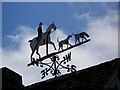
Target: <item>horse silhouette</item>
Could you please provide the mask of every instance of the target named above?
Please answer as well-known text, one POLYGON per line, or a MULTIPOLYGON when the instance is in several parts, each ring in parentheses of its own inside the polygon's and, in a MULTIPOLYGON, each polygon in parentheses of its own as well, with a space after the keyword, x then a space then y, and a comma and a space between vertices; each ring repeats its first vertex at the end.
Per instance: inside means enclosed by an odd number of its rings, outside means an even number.
MULTIPOLYGON (((57 30, 55 23, 54 25, 54 21, 52 24, 50 24, 45 33, 42 33, 42 37, 40 43, 37 39, 37 37, 33 38, 34 39, 27 41, 30 42, 30 47, 32 51, 31 56, 31 63, 32 61, 32 57, 36 49, 36 54, 39 55, 39 59, 40 58, 40 54, 38 53, 39 47, 40 46, 47 44, 46 45, 46 49, 48 49, 47 45, 50 44, 52 44, 55 50, 56 50, 55 44, 51 41, 51 39, 50 35, 52 31, 53 28, 55 32, 56 28, 57 30)), ((47 53, 48 55, 48 52, 47 53)))

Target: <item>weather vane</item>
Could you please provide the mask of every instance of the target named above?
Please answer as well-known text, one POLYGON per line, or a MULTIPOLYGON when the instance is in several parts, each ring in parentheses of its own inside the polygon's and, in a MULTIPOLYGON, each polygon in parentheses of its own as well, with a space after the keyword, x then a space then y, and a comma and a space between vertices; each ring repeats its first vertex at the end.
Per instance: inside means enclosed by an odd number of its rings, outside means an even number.
POLYGON ((78 34, 73 34, 72 32, 72 35, 68 35, 66 39, 59 41, 59 38, 57 38, 58 43, 59 47, 58 51, 50 53, 49 55, 48 52, 48 44, 52 44, 55 50, 57 50, 54 43, 51 40, 50 33, 51 35, 52 30, 57 30, 57 28, 55 24, 54 23, 50 24, 46 31, 46 32, 43 33, 42 30, 42 23, 40 22, 38 30, 38 37, 36 37, 31 40, 29 40, 30 44, 30 47, 32 51, 31 56, 31 64, 30 62, 27 66, 35 65, 36 66, 40 66, 41 68, 45 68, 41 71, 42 77, 41 76, 42 80, 47 74, 48 76, 48 73, 50 73, 54 76, 56 77, 61 75, 61 73, 60 69, 66 69, 68 73, 69 72, 75 72, 76 70, 76 66, 74 65, 70 65, 67 63, 71 61, 71 52, 70 52, 66 55, 63 56, 62 59, 60 59, 59 54, 64 52, 68 50, 83 44, 88 42, 91 40, 86 38, 89 38, 89 36, 86 32, 82 32, 78 34), (41 56, 38 51, 39 51, 39 46, 43 46, 41 45, 46 45, 46 55, 42 57, 41 56), (69 39, 73 37, 71 36, 74 35, 75 39, 75 44, 73 45, 69 43, 69 39), (33 56, 33 55, 35 52, 36 50, 36 54, 40 57, 35 59, 33 56), (49 58, 50 62, 44 62, 44 61, 49 58), (63 45, 67 45, 67 48, 63 48, 63 45), (83 39, 82 40, 82 41, 79 40, 83 39))

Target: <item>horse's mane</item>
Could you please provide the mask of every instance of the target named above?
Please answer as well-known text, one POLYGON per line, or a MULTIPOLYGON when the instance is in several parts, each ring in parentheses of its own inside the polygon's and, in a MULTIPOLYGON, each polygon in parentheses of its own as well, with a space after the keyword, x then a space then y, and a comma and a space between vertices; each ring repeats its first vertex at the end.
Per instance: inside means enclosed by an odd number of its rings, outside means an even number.
POLYGON ((50 28, 52 24, 50 24, 47 29, 45 33, 49 32, 50 30, 50 28))

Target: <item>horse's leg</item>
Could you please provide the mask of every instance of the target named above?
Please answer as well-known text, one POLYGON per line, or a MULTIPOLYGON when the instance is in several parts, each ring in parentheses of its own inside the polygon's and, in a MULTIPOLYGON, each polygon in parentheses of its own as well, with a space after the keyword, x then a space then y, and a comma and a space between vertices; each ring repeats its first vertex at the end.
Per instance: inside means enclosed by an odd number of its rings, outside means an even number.
POLYGON ((38 52, 39 50, 39 46, 36 51, 36 53, 39 57, 39 60, 41 56, 40 55, 38 52))
POLYGON ((55 44, 51 41, 48 43, 53 45, 55 50, 56 50, 55 44))
POLYGON ((59 52, 60 49, 60 45, 58 50, 59 52))
POLYGON ((59 47, 58 52, 60 49, 60 44, 59 42, 59 47))
POLYGON ((32 51, 31 56, 31 62, 33 62, 33 58, 32 57, 34 53, 34 51, 32 51))
POLYGON ((32 57, 39 43, 38 41, 34 49, 32 49, 31 58, 31 62, 33 62, 33 58, 32 57))
POLYGON ((46 39, 46 53, 48 56, 48 43, 50 38, 50 34, 48 33, 47 32, 46 39))

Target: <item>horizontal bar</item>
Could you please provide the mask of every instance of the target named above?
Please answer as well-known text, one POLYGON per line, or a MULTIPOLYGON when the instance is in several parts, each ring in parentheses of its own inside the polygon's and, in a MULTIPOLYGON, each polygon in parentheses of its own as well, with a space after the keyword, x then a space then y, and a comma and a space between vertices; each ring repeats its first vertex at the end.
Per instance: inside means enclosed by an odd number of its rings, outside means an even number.
POLYGON ((53 56, 61 53, 73 48, 88 42, 91 40, 89 39, 83 42, 81 42, 72 46, 62 50, 63 51, 55 52, 51 53, 45 56, 44 56, 41 58, 28 64, 27 66, 35 65, 33 64, 40 62, 38 61, 42 61, 53 56))

